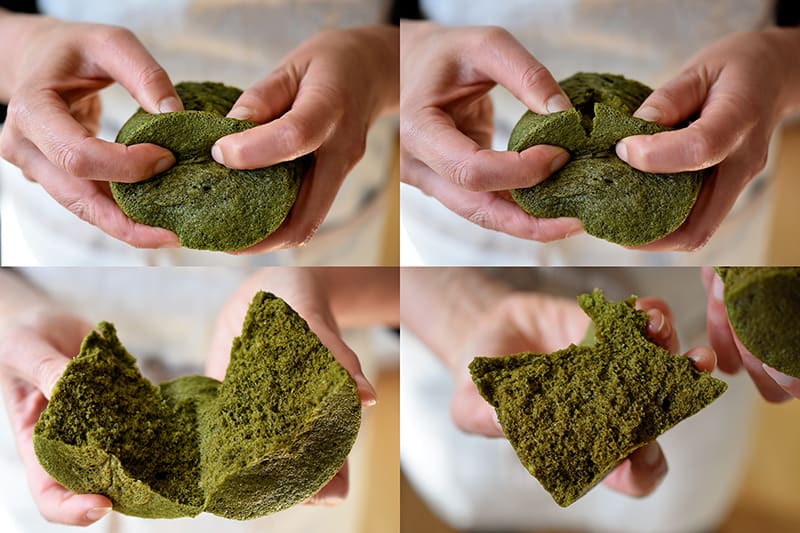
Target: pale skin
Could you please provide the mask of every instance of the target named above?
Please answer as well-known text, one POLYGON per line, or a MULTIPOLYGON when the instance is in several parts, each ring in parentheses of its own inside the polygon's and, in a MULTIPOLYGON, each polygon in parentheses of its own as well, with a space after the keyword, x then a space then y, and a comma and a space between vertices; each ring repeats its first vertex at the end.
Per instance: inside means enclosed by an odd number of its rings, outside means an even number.
MULTIPOLYGON (((522 238, 545 242, 560 239, 583 231, 578 219, 539 219, 525 214, 505 193, 509 188, 532 186, 545 179, 565 163, 562 150, 541 144, 519 154, 489 150, 492 128, 492 105, 486 92, 499 83, 535 113, 545 114, 568 108, 552 75, 506 31, 495 27, 446 28, 429 22, 403 21, 401 36, 402 95, 401 100, 401 179, 432 196, 453 211, 479 225, 522 238)), ((617 155, 634 167, 647 172, 673 172, 702 169, 718 164, 713 176, 704 183, 700 196, 687 221, 675 233, 640 248, 647 250, 694 250, 702 247, 716 230, 743 189, 765 164, 769 138, 780 119, 800 109, 800 70, 795 57, 800 44, 800 29, 772 29, 731 35, 699 52, 673 79, 655 90, 635 113, 637 117, 670 126, 697 117, 688 127, 651 136, 632 136, 617 143, 617 155)))
MULTIPOLYGON (((479 394, 469 375, 467 364, 477 355, 492 356, 508 355, 525 351, 552 352, 578 342, 584 337, 589 321, 576 302, 532 292, 520 292, 473 269, 435 269, 405 268, 400 275, 404 293, 401 305, 401 321, 416 335, 450 368, 456 386, 451 402, 451 415, 455 424, 465 432, 496 438, 504 436, 492 407, 479 394)), ((603 481, 606 486, 629 496, 642 497, 654 491, 668 471, 666 458, 657 442, 652 442, 637 450, 613 470, 603 481)), ((649 337, 672 353, 679 353, 678 339, 669 308, 662 299, 640 298, 636 305, 650 316, 647 328, 649 337)), ((708 347, 695 347, 685 353, 699 370, 713 371, 716 360, 714 352, 708 347)))
MULTIPOLYGON (((25 469, 32 497, 42 515, 51 522, 85 526, 99 520, 111 510, 111 500, 101 495, 75 494, 57 483, 40 466, 33 450, 32 437, 33 428, 50 397, 52 389, 71 358, 78 354, 82 339, 93 327, 71 310, 64 309, 26 283, 24 279, 8 271, 2 271, 0 278, 0 386, 19 455, 25 469)), ((214 329, 207 359, 206 375, 223 380, 227 366, 232 338, 240 333, 246 309, 256 291, 266 290, 281 296, 299 313, 356 381, 363 406, 372 406, 378 401, 375 390, 363 373, 357 356, 341 338, 340 328, 382 324, 398 325, 399 289, 397 269, 369 268, 305 269, 269 268, 257 272, 245 281, 223 306, 214 329)), ((318 493, 305 503, 314 505, 334 505, 346 497, 349 485, 347 463, 344 468, 318 493)))
MULTIPOLYGON (((20 167, 27 178, 38 183, 61 205, 112 236, 139 248, 179 247, 177 236, 170 231, 135 223, 124 215, 111 196, 107 181, 135 182, 147 179, 175 164, 172 152, 149 143, 129 147, 96 139, 101 111, 98 90, 116 82, 121 84, 146 112, 155 113, 183 110, 169 76, 131 32, 115 26, 67 23, 47 17, 12 14, 0 9, 0 48, 15 51, 0 58, 0 100, 9 102, 8 116, 0 140, 0 156, 20 167)), ((235 169, 259 168, 315 152, 315 165, 303 181, 297 203, 282 227, 267 239, 240 253, 257 253, 305 244, 322 223, 347 173, 362 158, 368 129, 379 116, 396 111, 399 96, 397 27, 380 25, 322 32, 300 45, 271 73, 244 92, 228 116, 263 124, 249 132, 227 136, 215 145, 211 155, 219 162, 235 169)))
POLYGON ((763 363, 750 352, 739 340, 729 321, 724 301, 724 284, 713 268, 705 267, 702 272, 703 281, 707 294, 707 328, 710 341, 719 358, 719 368, 726 373, 736 374, 743 366, 766 401, 777 403, 800 397, 800 379, 789 376, 763 363))

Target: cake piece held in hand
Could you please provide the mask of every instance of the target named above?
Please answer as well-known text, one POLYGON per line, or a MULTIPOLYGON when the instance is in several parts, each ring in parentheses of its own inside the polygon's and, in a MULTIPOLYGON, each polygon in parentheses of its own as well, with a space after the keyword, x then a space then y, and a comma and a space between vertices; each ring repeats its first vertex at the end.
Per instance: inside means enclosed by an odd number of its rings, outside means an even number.
POLYGON ((211 158, 211 148, 219 138, 255 127, 256 123, 225 117, 242 91, 219 83, 181 82, 175 87, 185 107, 185 111, 152 115, 140 109, 120 128, 116 141, 125 144, 151 143, 167 148, 175 155, 176 163, 172 168, 145 181, 134 183, 110 183, 114 199, 126 215, 138 222, 171 230, 177 234, 182 245, 190 248, 223 251, 239 250, 260 242, 280 226, 295 203, 303 176, 310 166, 310 156, 260 169, 236 170, 221 165, 211 158))
POLYGON ((690 358, 672 354, 646 337, 648 314, 634 309, 635 297, 619 302, 606 302, 602 291, 596 289, 592 294, 581 295, 577 301, 593 321, 594 335, 587 336, 587 345, 574 345, 550 354, 524 353, 501 357, 476 357, 470 365, 471 375, 480 393, 496 410, 500 424, 522 463, 561 506, 568 506, 582 496, 636 449, 652 441, 682 420, 700 411, 725 391, 727 384, 695 368, 690 358))
POLYGON ((109 496, 116 511, 140 517, 167 518, 196 515, 204 511, 235 519, 250 519, 276 512, 305 501, 328 483, 343 465, 360 427, 361 405, 355 382, 306 324, 283 300, 264 292, 256 294, 246 316, 241 336, 234 340, 224 382, 201 376, 184 377, 155 386, 139 374, 135 360, 118 341, 113 325, 104 322, 84 340, 80 354, 68 364, 34 430, 34 447, 41 465, 57 482, 78 493, 94 493, 109 496))
POLYGON ((724 282, 724 298, 729 320, 738 338, 753 355, 771 367, 787 375, 800 378, 800 330, 797 325, 800 320, 800 267, 718 267, 717 271, 724 282))
POLYGON ((575 217, 581 220, 587 233, 626 246, 637 246, 657 240, 676 230, 687 218, 699 193, 703 178, 709 174, 709 170, 668 174, 646 173, 633 168, 616 156, 615 147, 618 141, 627 136, 659 133, 669 128, 633 117, 633 113, 652 91, 642 83, 612 74, 578 73, 559 83, 574 105, 574 109, 545 115, 526 112, 512 131, 508 146, 508 150, 521 151, 538 144, 559 146, 569 151, 571 158, 567 164, 547 179, 532 187, 512 190, 511 194, 516 203, 531 215, 544 218, 575 217))

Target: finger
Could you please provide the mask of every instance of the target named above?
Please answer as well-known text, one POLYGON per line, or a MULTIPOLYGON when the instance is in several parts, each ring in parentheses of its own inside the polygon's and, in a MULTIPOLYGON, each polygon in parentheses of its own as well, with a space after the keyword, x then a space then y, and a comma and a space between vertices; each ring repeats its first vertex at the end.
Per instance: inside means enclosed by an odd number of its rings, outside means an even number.
POLYGON ((168 112, 183 111, 183 105, 168 75, 131 31, 123 28, 111 27, 106 31, 94 34, 99 41, 92 42, 89 57, 95 64, 123 86, 146 112, 154 114, 168 112))
POLYGON ((695 347, 686 352, 684 355, 692 360, 696 368, 701 371, 707 372, 711 372, 715 369, 717 360, 716 355, 713 350, 707 347, 695 347))
POLYGON ((290 108, 299 88, 299 79, 290 68, 284 67, 274 71, 264 79, 257 82, 241 94, 227 115, 227 117, 242 120, 247 120, 261 124, 277 118, 290 108))
POLYGON ((466 219, 482 227, 525 239, 546 242, 567 238, 583 231, 582 223, 578 219, 565 217, 552 219, 538 218, 527 214, 515 203, 507 200, 492 192, 471 192, 453 184, 416 162, 410 167, 405 165, 402 178, 404 182, 417 187, 425 193, 435 198, 452 211, 466 219))
POLYGON ((304 504, 311 505, 324 505, 328 506, 340 504, 347 496, 349 489, 349 466, 347 460, 341 470, 317 493, 304 502, 304 504))
POLYGON ((322 343, 329 348, 336 359, 348 372, 356 383, 362 406, 367 407, 376 405, 378 400, 377 394, 373 386, 364 374, 357 356, 345 343, 338 335, 325 329, 318 334, 322 343))
POLYGON ((654 441, 636 450, 607 476, 603 482, 609 488, 633 497, 643 497, 653 492, 664 478, 668 470, 667 461, 658 443, 654 441))
MULTIPOLYGON (((44 479, 38 479, 38 475, 28 477, 34 500, 41 514, 49 521, 62 524, 82 526, 90 525, 107 515, 112 509, 112 502, 106 496, 91 494, 77 494, 68 490, 50 478, 44 479)), ((47 475, 43 470, 42 474, 47 475)))
POLYGON ((450 407, 451 417, 458 428, 467 433, 482 435, 487 437, 496 438, 504 437, 504 432, 498 420, 496 411, 487 401, 480 396, 474 383, 468 379, 464 379, 458 384, 450 407))
POLYGON ((647 326, 647 334, 651 339, 671 353, 678 353, 679 349, 679 344, 677 332, 673 325, 673 320, 671 312, 667 304, 663 300, 654 298, 642 298, 636 301, 637 308, 644 310, 648 314, 649 318, 647 326))
POLYGON ((750 118, 741 108, 742 102, 733 95, 726 93, 716 93, 710 92, 699 118, 685 128, 649 135, 638 135, 625 138, 617 144, 616 151, 618 157, 635 168, 646 172, 667 173, 698 170, 708 168, 724 160, 740 142, 753 124, 750 118))
POLYGON ((29 143, 24 148, 22 167, 26 175, 34 179, 60 204, 82 219, 98 227, 106 233, 135 247, 148 248, 159 248, 180 247, 180 242, 174 233, 166 229, 147 226, 133 221, 125 215, 111 197, 108 185, 72 177, 54 166, 29 143))
POLYGON ((540 114, 547 114, 568 109, 572 107, 566 95, 548 70, 525 49, 509 32, 500 28, 486 28, 486 38, 473 40, 468 53, 464 54, 468 59, 469 66, 507 89, 531 110, 540 114))
POLYGON ((332 91, 325 86, 310 82, 301 87, 290 110, 279 118, 266 124, 224 137, 218 140, 212 148, 212 155, 217 162, 231 168, 240 169, 249 169, 260 168, 295 159, 318 149, 331 134, 342 117, 344 107, 332 91))
POLYGON ((728 318, 727 312, 724 302, 724 284, 719 276, 712 271, 707 290, 707 328, 709 340, 718 357, 719 369, 730 374, 736 374, 742 367, 741 356, 734 340, 734 334, 728 318))
POLYGON ((800 400, 800 379, 787 375, 765 364, 761 364, 766 374, 779 386, 794 397, 800 400))
POLYGON ((417 112, 413 125, 406 121, 402 128, 401 138, 405 149, 417 159, 424 162, 434 172, 460 188, 471 191, 494 191, 533 186, 547 178, 569 161, 569 153, 559 147, 544 145, 533 146, 521 152, 484 149, 474 140, 458 130, 452 118, 440 109, 428 108, 417 112))
POLYGON ((652 92, 634 113, 634 117, 668 126, 674 126, 695 116, 702 107, 711 87, 711 83, 707 75, 700 71, 692 69, 685 71, 652 92))
POLYGON ((52 164, 71 176, 80 178, 105 181, 134 182, 144 180, 169 168, 175 163, 175 157, 169 150, 152 144, 140 144, 129 146, 102 140, 93 136, 71 115, 67 105, 56 92, 46 90, 28 92, 21 103, 16 103, 12 111, 13 124, 23 136, 31 141, 52 164))
POLYGON ((297 199, 286 219, 276 231, 264 240, 249 248, 235 252, 235 254, 259 254, 278 249, 302 247, 314 236, 326 217, 346 176, 361 156, 359 149, 347 144, 354 142, 343 137, 339 140, 332 139, 316 153, 312 167, 303 179, 297 199))
POLYGON ((774 403, 781 403, 789 400, 792 398, 791 394, 776 383, 765 370, 763 363, 749 352, 741 343, 738 338, 734 337, 741 354, 741 359, 744 367, 762 396, 766 401, 774 403))

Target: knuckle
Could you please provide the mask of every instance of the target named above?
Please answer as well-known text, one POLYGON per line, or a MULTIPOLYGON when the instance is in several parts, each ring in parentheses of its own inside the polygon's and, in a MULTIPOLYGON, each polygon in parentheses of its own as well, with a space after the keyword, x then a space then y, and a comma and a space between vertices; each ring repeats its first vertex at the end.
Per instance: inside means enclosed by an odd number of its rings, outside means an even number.
POLYGON ((475 185, 472 175, 472 169, 469 161, 460 160, 450 163, 445 169, 445 174, 451 182, 464 189, 469 190, 473 190, 475 185))
POLYGON ((703 168, 710 166, 719 162, 723 156, 721 149, 713 139, 705 131, 699 130, 688 140, 691 141, 687 144, 688 156, 694 167, 703 168))
POLYGON ((161 85, 168 77, 165 70, 159 64, 152 64, 144 67, 140 70, 137 76, 137 84, 140 88, 145 89, 152 88, 150 87, 161 85))
POLYGON ((550 81, 551 76, 547 68, 540 64, 533 64, 526 67, 521 74, 521 79, 523 86, 532 89, 544 85, 550 81))
POLYGON ((94 211, 90 203, 88 203, 84 198, 77 198, 67 202, 66 201, 64 207, 81 219, 94 225, 94 211))
POLYGON ((499 26, 489 26, 481 29, 481 45, 493 44, 503 40, 508 39, 511 35, 509 31, 499 26))
POLYGON ((80 143, 71 144, 66 143, 58 145, 55 149, 54 158, 56 165, 62 168, 69 174, 76 177, 83 178, 88 175, 90 166, 88 157, 84 149, 82 148, 80 143))
POLYGON ((316 217, 299 225, 296 230, 287 241, 287 247, 294 248, 299 248, 307 245, 317 232, 322 222, 323 221, 316 217))
POLYGON ((285 125, 282 133, 283 137, 283 141, 287 147, 293 150, 297 150, 301 149, 307 145, 313 135, 313 129, 307 120, 298 118, 285 125))
POLYGON ((494 229, 495 225, 494 222, 494 218, 489 211, 482 207, 477 207, 472 209, 471 209, 465 213, 465 217, 468 220, 481 227, 489 229, 494 229))

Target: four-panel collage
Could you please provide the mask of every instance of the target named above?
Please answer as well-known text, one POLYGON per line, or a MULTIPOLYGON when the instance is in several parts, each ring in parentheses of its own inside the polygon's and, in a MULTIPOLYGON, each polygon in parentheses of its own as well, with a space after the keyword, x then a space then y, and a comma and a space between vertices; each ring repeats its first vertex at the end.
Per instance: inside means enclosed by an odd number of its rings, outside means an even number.
POLYGON ((0 0, 0 468, 0 533, 320 532, 343 533, 778 533, 800 531, 800 87, 800 5, 790 0, 95 0, 0 0))

